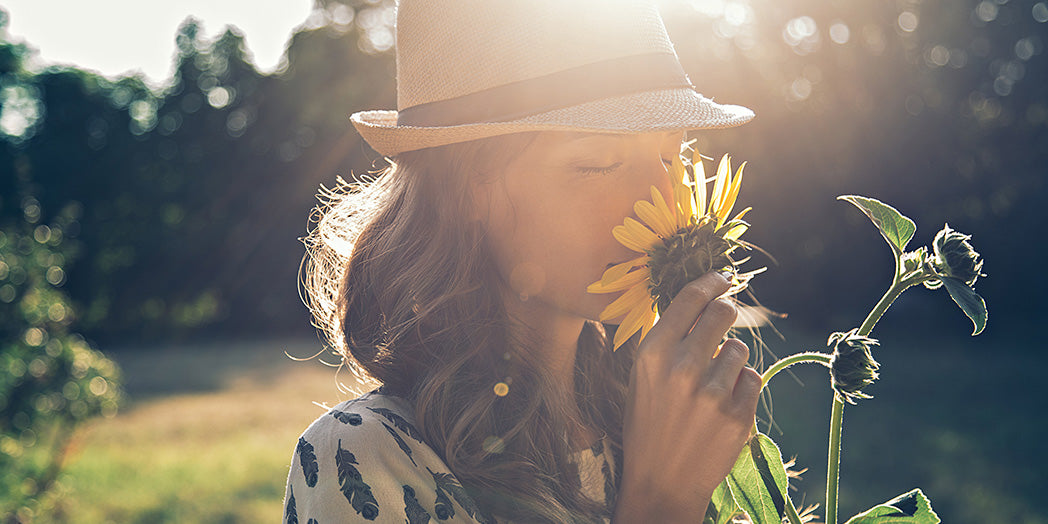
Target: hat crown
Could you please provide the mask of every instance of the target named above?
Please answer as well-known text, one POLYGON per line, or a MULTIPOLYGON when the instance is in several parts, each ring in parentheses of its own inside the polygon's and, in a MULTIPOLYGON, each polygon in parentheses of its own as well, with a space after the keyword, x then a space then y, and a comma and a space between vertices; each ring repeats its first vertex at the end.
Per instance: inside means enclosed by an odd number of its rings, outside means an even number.
POLYGON ((623 57, 656 53, 676 55, 655 5, 645 0, 400 0, 397 10, 397 97, 399 109, 445 100, 586 65, 623 57))

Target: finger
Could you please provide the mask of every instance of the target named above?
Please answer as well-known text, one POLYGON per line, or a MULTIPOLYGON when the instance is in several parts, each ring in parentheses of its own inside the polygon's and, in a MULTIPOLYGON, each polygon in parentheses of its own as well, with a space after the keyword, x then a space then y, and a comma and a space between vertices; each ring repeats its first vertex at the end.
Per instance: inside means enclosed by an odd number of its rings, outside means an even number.
POLYGON ((677 295, 648 336, 648 340, 652 341, 652 345, 658 347, 673 347, 691 331, 697 319, 708 304, 727 291, 730 286, 726 278, 718 273, 711 272, 687 284, 677 295))
POLYGON ((706 362, 713 357, 724 336, 737 318, 738 312, 733 299, 725 298, 711 301, 701 313, 693 329, 683 341, 684 350, 700 362, 706 362))
POLYGON ((708 370, 708 387, 732 395, 736 388, 740 373, 746 365, 749 353, 749 349, 746 344, 739 340, 732 338, 724 342, 717 357, 713 359, 708 370))
POLYGON ((755 413, 760 395, 762 378, 759 373, 751 367, 746 366, 742 368, 738 375, 732 395, 734 403, 744 410, 748 414, 755 413))

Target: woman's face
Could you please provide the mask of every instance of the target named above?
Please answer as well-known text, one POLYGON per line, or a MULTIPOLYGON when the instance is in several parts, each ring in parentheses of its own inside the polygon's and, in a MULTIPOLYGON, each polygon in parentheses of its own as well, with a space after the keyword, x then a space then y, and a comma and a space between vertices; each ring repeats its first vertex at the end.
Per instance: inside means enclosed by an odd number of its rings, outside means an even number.
POLYGON ((679 153, 682 136, 680 132, 625 135, 546 132, 539 134, 531 144, 499 173, 478 186, 478 201, 501 274, 513 292, 506 301, 515 301, 527 311, 593 320, 617 296, 588 294, 585 287, 599 279, 607 267, 640 256, 616 242, 610 231, 628 216, 632 216, 635 201, 650 198, 650 186, 656 186, 666 198, 671 195, 668 165, 679 153))

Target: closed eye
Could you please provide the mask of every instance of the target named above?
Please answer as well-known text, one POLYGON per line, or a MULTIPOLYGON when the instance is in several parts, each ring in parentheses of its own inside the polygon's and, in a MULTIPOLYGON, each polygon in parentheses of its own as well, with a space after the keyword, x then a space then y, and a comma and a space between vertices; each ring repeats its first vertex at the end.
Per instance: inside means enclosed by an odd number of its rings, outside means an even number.
POLYGON ((613 172, 621 166, 623 162, 617 162, 611 165, 600 167, 578 167, 577 170, 584 174, 601 175, 607 175, 613 172))

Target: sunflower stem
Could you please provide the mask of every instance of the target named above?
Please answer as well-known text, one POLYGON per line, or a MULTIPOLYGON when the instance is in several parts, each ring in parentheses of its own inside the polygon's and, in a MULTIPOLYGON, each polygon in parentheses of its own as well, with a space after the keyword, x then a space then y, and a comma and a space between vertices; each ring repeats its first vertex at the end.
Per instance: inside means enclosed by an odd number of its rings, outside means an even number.
MULTIPOLYGON (((832 407, 829 434, 826 503, 826 524, 837 524, 839 473, 841 440, 844 400, 835 392, 832 407)), ((907 278, 901 278, 901 260, 897 260, 897 268, 896 275, 891 286, 874 307, 858 329, 857 334, 861 336, 868 336, 879 320, 895 300, 907 289, 935 277, 921 272, 907 278)))
POLYGON ((897 278, 875 306, 857 330, 857 335, 864 336, 868 336, 872 331, 879 320, 895 300, 908 288, 921 283, 934 277, 932 276, 919 273, 911 277, 904 279, 897 278))
POLYGON ((804 524, 794 505, 788 494, 789 493, 783 493, 786 500, 786 504, 785 506, 787 517, 789 520, 790 524, 804 524))
MULTIPOLYGON (((818 352, 806 352, 796 354, 779 360, 762 374, 761 390, 765 387, 772 377, 773 377, 779 372, 791 366, 804 362, 818 362, 828 366, 831 355, 818 352)), ((789 497, 788 493, 783 493, 786 500, 785 511, 790 524, 802 524, 803 522, 789 497)), ((757 431, 756 422, 750 434, 755 434, 757 431)))
POLYGON ((840 441, 844 406, 844 402, 838 395, 834 394, 830 424, 828 454, 828 465, 826 499, 826 524, 837 524, 837 504, 839 473, 840 441))
POLYGON ((762 375, 761 389, 763 389, 774 376, 781 371, 796 364, 804 362, 818 362, 828 366, 830 361, 831 355, 819 352, 806 352, 789 356, 779 360, 766 370, 762 375))

